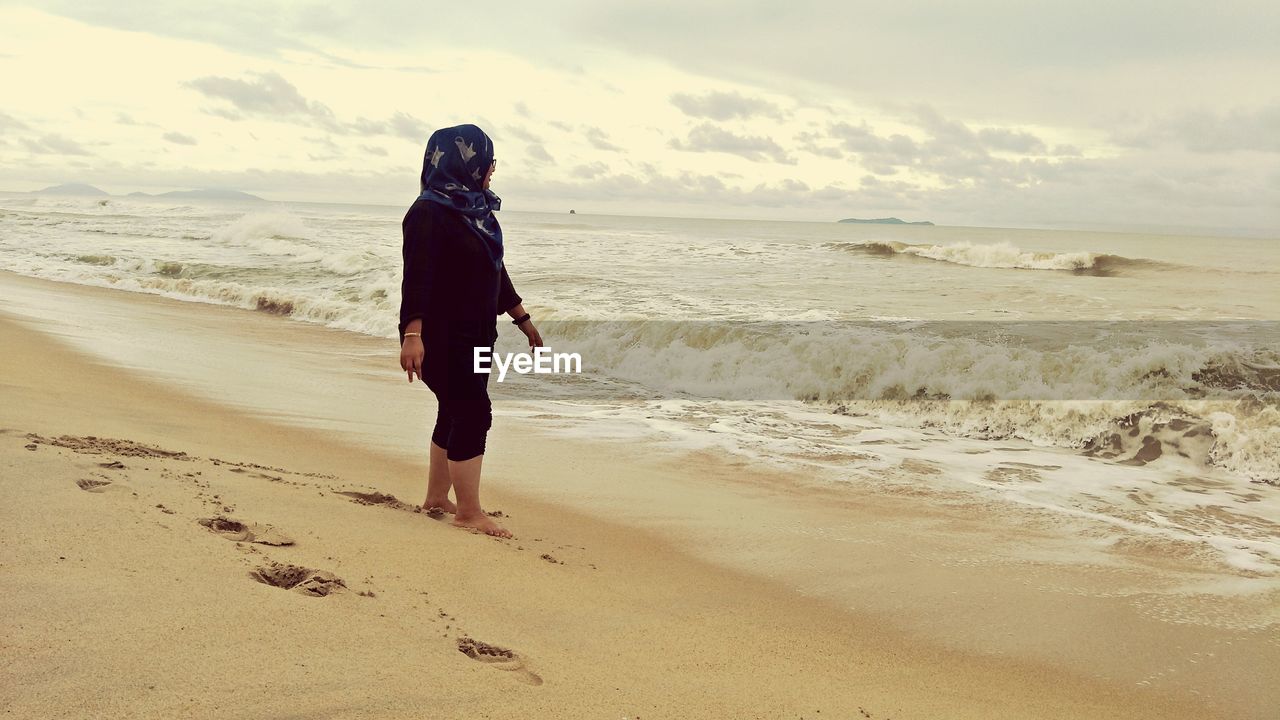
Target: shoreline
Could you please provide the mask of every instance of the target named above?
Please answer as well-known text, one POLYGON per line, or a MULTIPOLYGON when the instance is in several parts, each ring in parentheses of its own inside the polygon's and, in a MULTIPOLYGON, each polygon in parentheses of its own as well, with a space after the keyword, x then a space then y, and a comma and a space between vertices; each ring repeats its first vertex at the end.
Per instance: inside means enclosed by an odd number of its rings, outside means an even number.
MULTIPOLYGON (((287 697, 259 694, 236 712, 330 711, 349 700, 351 679, 388 674, 365 706, 343 706, 344 716, 394 717, 386 697, 439 698, 408 683, 437 675, 462 688, 466 711, 529 717, 686 717, 691 706, 710 716, 851 715, 863 707, 873 717, 1263 717, 1277 690, 1255 686, 1251 697, 1228 685, 1209 704, 1160 677, 1143 685, 1085 676, 1077 658, 1051 648, 1098 624, 1070 654, 1107 656, 1116 667, 1140 657, 1183 671, 1183 658, 1159 658, 1176 640, 1240 640, 1233 635, 1158 620, 1098 591, 1149 577, 1125 568, 1072 568, 1060 557, 1034 564, 1004 551, 1025 542, 1052 549, 1053 524, 1010 534, 984 558, 973 553, 982 540, 1016 528, 982 527, 982 508, 930 507, 919 498, 859 496, 710 455, 650 457, 640 449, 552 438, 515 428, 516 419, 498 417, 486 466, 485 504, 510 516, 517 540, 498 541, 467 534, 420 515, 354 503, 334 492, 383 492, 415 505, 414 487, 425 486, 425 464, 398 435, 381 445, 341 443, 334 427, 297 427, 197 397, 171 378, 83 355, 0 301, 6 404, 0 415, 10 530, 3 535, 14 628, 7 629, 11 674, 4 696, 8 707, 66 712, 90 690, 100 654, 121 638, 102 616, 104 606, 120 627, 151 628, 157 606, 128 600, 127 589, 166 603, 160 617, 220 620, 187 632, 193 648, 212 648, 244 632, 241 648, 300 689, 287 697), (335 571, 350 590, 319 599, 248 581, 243 573, 263 555, 335 571), (198 456, 195 460, 158 459, 143 471, 124 455, 125 470, 98 469, 96 455, 25 438, 32 431, 48 441, 62 435, 120 438, 198 456), (217 493, 250 522, 271 523, 300 539, 295 547, 232 545, 197 524, 217 493), (267 641, 279 626, 306 638, 322 615, 339 647, 305 646, 322 661, 315 676, 291 665, 301 647, 267 641), (464 624, 468 637, 513 649, 516 659, 478 663, 451 645, 459 636, 448 616, 464 624), (979 636, 996 626, 978 622, 967 641, 950 615, 984 618, 995 608, 1012 639, 993 644, 979 636), (155 564, 217 577, 207 594, 192 575, 147 572, 155 564), (412 674, 386 670, 387 659, 408 654, 423 665, 412 674), (812 553, 825 542, 840 547, 829 568, 812 553), (59 597, 52 610, 82 619, 59 627, 42 597, 59 597), (74 481, 109 476, 103 492, 85 492, 74 481), (1137 635, 1147 646, 1112 649, 1107 640, 1137 635), (834 560, 861 562, 834 581, 813 582, 839 570, 834 560), (63 557, 79 557, 81 572, 61 573, 63 557), (829 540, 794 535, 805 528, 826 530, 829 540), (441 550, 426 564, 414 542, 441 550), (54 667, 71 673, 56 680, 38 671, 54 667), (577 497, 571 505, 553 499, 569 490, 577 497), (41 514, 46 503, 68 514, 41 514), (426 647, 403 640, 419 632, 426 647)), ((155 644, 152 651, 173 661, 152 671, 174 684, 197 682, 188 701, 137 691, 116 708, 143 716, 231 707, 217 688, 251 681, 227 647, 194 664, 184 648, 155 644)), ((153 309, 226 343, 225 317, 248 342, 306 343, 337 332, 234 309, 135 294, 119 303, 153 309)), ((1276 649, 1260 640, 1246 654, 1236 650, 1199 681, 1254 676, 1276 649)), ((80 301, 122 291, 26 280, 80 301)), ((280 367, 252 366, 268 379, 318 367, 283 353, 280 367)), ((344 353, 346 361, 387 344, 374 339, 344 353)), ((125 657, 112 672, 136 680, 139 668, 125 657)), ((392 363, 370 355, 357 374, 392 363)), ((431 407, 410 416, 423 433, 431 407)), ((24 282, 0 272, 7 290, 24 282)))

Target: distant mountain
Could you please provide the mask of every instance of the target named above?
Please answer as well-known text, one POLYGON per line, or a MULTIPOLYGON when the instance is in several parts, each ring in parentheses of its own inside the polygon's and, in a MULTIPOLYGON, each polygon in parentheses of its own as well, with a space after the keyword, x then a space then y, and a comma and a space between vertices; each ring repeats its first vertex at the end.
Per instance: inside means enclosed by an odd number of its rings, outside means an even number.
POLYGON ((852 218, 842 219, 837 222, 841 223, 874 224, 914 225, 920 225, 931 226, 935 224, 929 221, 907 222, 895 217, 887 218, 865 219, 852 218))
POLYGON ((108 196, 109 194, 102 190, 93 186, 82 183, 69 183, 49 187, 36 191, 37 194, 69 195, 84 196, 108 196))
MULTIPOLYGON (((263 198, 240 191, 227 189, 205 188, 204 189, 184 190, 153 194, 141 192, 132 192, 124 197, 182 199, 204 199, 261 202, 267 202, 263 198)), ((46 188, 34 192, 38 194, 111 197, 109 193, 86 183, 67 183, 46 188)))
POLYGON ((235 190, 206 188, 193 190, 173 191, 156 194, 151 194, 138 192, 130 193, 127 197, 145 197, 183 199, 203 199, 266 202, 263 198, 247 193, 235 190))

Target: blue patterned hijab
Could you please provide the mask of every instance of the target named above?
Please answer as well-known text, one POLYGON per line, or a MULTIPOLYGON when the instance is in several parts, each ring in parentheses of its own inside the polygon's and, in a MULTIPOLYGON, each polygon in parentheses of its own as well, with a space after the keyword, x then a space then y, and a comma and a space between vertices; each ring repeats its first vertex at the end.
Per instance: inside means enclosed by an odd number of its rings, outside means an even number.
POLYGON ((436 130, 428 140, 421 177, 421 193, 419 198, 433 201, 465 216, 468 227, 483 240, 495 265, 500 267, 503 254, 502 230, 494 212, 500 209, 501 199, 490 191, 482 188, 484 178, 494 159, 493 145, 489 137, 477 125, 465 124, 436 130))

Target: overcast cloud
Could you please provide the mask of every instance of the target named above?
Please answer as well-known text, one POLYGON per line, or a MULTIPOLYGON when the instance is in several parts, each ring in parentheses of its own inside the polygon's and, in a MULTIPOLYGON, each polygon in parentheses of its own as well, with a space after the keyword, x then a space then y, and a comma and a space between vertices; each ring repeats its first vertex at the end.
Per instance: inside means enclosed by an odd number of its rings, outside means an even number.
POLYGON ((672 95, 671 102, 682 111, 691 116, 723 121, 741 117, 746 118, 757 116, 763 116, 778 119, 784 119, 784 113, 778 106, 765 100, 743 96, 735 92, 711 92, 700 96, 686 93, 677 93, 672 95))
POLYGON ((783 164, 795 164, 795 160, 788 155, 785 149, 769 137, 737 135, 711 123, 702 123, 691 129, 686 140, 674 139, 669 144, 675 149, 694 152, 716 152, 736 155, 755 162, 773 162, 783 164))
POLYGON ((298 198, 400 204, 416 192, 423 143, 435 127, 475 121, 493 135, 502 162, 494 181, 506 208, 651 213, 827 220, 852 215, 899 214, 941 223, 1059 227, 1154 227, 1280 235, 1280 96, 1273 75, 1280 62, 1280 6, 1258 0, 1225 3, 1007 2, 764 2, 760 0, 640 3, 612 0, 493 1, 482 8, 401 1, 308 3, 240 0, 204 5, 152 0, 91 3, 58 0, 0 5, 0 81, 6 101, 0 116, 0 189, 24 190, 55 182, 89 182, 114 192, 222 185, 281 199, 298 198))

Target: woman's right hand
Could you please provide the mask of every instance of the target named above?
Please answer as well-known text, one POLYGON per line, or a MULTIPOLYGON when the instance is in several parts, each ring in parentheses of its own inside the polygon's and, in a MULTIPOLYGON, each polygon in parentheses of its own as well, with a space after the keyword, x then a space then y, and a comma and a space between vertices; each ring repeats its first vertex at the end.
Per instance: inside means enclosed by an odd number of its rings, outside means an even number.
POLYGON ((420 336, 410 336, 405 338, 402 344, 400 359, 401 367, 407 372, 408 382, 412 383, 415 375, 422 379, 422 367, 425 351, 420 336))

